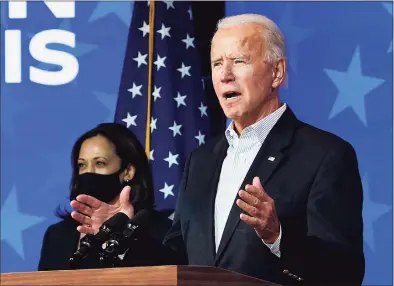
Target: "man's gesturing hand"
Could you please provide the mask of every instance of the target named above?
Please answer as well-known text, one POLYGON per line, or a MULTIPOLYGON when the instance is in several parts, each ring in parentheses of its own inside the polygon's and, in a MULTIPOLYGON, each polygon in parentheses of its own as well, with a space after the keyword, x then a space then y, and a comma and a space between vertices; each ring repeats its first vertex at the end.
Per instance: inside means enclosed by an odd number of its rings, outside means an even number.
POLYGON ((240 219, 254 228, 259 237, 264 240, 265 243, 270 244, 274 243, 279 236, 280 232, 280 224, 276 213, 274 200, 266 194, 262 186, 258 177, 254 177, 252 185, 246 185, 244 190, 239 190, 239 195, 241 199, 237 199, 236 204, 248 214, 241 213, 240 219))

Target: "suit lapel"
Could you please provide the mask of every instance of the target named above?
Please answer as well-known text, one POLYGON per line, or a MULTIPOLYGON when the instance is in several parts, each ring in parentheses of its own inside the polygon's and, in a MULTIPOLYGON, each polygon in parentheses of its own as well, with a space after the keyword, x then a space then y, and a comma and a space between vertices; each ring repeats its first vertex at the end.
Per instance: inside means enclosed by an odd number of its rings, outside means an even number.
MULTIPOLYGON (((244 189, 246 184, 251 184, 254 177, 258 174, 263 187, 264 187, 271 177, 277 168, 285 159, 283 152, 286 147, 290 145, 292 137, 298 123, 298 121, 288 106, 287 109, 268 135, 254 160, 241 185, 241 189, 244 189)), ((228 218, 226 224, 215 259, 215 265, 218 263, 236 228, 240 221, 239 217, 242 211, 235 203, 239 196, 237 194, 228 218)))
POLYGON ((215 247, 214 226, 214 205, 217 189, 217 187, 220 176, 222 164, 227 152, 228 144, 225 138, 226 137, 222 137, 215 146, 213 150, 213 154, 209 154, 206 159, 204 166, 204 172, 209 179, 209 183, 206 189, 205 199, 203 194, 199 196, 205 201, 201 203, 202 208, 200 219, 203 233, 207 234, 205 241, 199 243, 204 243, 205 247, 204 248, 208 250, 208 259, 209 265, 213 265, 216 251, 215 247))

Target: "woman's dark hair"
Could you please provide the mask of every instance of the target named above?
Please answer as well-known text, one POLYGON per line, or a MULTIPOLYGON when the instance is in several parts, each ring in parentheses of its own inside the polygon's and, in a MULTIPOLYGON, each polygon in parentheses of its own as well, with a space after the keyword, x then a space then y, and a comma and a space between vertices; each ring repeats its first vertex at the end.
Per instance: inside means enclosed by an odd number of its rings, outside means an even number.
MULTIPOLYGON (((123 183, 131 186, 131 190, 130 201, 133 205, 135 209, 135 213, 144 208, 154 209, 154 198, 153 179, 147 156, 143 147, 134 133, 125 126, 115 123, 102 123, 93 129, 88 131, 77 139, 73 147, 71 156, 72 172, 72 176, 70 186, 70 200, 76 197, 76 180, 79 173, 78 168, 78 160, 81 147, 84 141, 95 136, 100 135, 106 138, 114 144, 116 153, 121 161, 121 166, 120 170, 123 170, 130 165, 134 166, 136 172, 130 181, 123 183)), ((63 211, 59 212, 59 207, 55 214, 62 218, 69 216, 69 212, 63 211)))

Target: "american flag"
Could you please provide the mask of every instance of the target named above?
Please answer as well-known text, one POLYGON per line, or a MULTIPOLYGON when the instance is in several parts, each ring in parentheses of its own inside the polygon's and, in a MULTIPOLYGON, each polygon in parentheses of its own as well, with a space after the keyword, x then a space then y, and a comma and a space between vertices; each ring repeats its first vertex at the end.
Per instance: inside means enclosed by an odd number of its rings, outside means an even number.
POLYGON ((148 125, 150 137, 150 146, 146 151, 150 159, 154 180, 156 203, 158 209, 174 209, 184 165, 191 151, 207 141, 209 132, 209 125, 207 105, 204 101, 204 88, 200 70, 200 63, 194 33, 191 2, 169 1, 140 2, 136 1, 134 8, 132 22, 130 26, 127 48, 123 69, 115 117, 115 121, 124 124, 134 132, 146 148, 146 126, 148 125), (151 122, 147 122, 148 105, 149 47, 149 35, 154 37, 151 77, 151 105, 149 118, 151 122), (150 31, 152 23, 149 19, 149 12, 154 8, 153 36, 150 31))

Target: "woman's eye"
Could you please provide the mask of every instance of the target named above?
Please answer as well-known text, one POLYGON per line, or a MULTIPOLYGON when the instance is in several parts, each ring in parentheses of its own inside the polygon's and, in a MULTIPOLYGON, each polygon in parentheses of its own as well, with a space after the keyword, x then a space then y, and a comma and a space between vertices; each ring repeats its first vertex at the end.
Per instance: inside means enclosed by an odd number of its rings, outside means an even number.
POLYGON ((96 165, 99 166, 105 166, 105 163, 103 162, 98 161, 97 163, 96 161, 96 165))
POLYGON ((84 167, 84 163, 78 163, 77 165, 79 169, 84 167))

